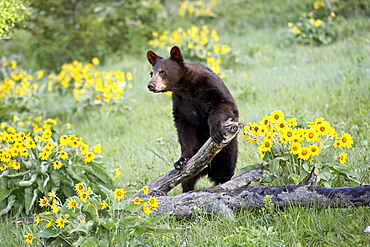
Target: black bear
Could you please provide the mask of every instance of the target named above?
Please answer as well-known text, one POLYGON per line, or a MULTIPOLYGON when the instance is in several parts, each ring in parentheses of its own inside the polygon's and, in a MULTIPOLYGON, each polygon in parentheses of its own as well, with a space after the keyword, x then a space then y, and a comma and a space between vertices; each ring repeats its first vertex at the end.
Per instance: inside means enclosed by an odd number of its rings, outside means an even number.
MULTIPOLYGON (((218 143, 222 141, 225 131, 224 122, 230 118, 234 121, 238 121, 238 110, 235 101, 227 88, 220 78, 207 67, 199 63, 193 62, 184 62, 184 60, 179 47, 173 46, 170 52, 170 57, 164 59, 151 50, 147 51, 147 58, 149 62, 153 67, 150 73, 151 79, 148 85, 149 90, 156 93, 161 92, 172 91, 173 109, 173 116, 182 153, 180 158, 174 165, 176 169, 180 169, 202 146, 209 138, 218 143)), ((209 165, 201 173, 182 184, 183 192, 194 190, 194 186, 200 176, 208 174, 208 176, 216 185, 228 181, 233 176, 237 159, 238 151, 236 137, 230 143, 217 154, 209 165)))

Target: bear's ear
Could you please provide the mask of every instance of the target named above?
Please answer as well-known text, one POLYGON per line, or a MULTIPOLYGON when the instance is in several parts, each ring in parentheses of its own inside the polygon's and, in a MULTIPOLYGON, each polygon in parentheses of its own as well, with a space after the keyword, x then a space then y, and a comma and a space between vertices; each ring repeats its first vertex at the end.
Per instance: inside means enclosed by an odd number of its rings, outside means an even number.
POLYGON ((181 65, 183 65, 184 62, 183 57, 181 53, 180 48, 178 46, 174 46, 173 48, 172 46, 170 53, 171 59, 172 59, 181 65))
POLYGON ((159 59, 162 59, 162 57, 158 56, 154 51, 150 50, 148 51, 147 52, 147 58, 150 64, 153 66, 156 64, 159 59))

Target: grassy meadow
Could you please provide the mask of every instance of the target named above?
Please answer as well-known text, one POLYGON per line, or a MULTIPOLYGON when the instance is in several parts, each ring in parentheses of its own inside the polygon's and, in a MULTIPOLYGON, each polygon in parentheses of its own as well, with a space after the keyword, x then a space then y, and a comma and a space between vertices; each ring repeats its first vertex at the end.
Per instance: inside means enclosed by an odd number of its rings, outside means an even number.
MULTIPOLYGON (((282 110, 287 117, 294 117, 300 122, 309 122, 321 116, 338 130, 352 135, 355 144, 348 152, 347 164, 359 174, 359 184, 344 178, 336 181, 335 187, 352 186, 370 184, 370 21, 365 18, 342 19, 338 39, 331 44, 314 46, 285 43, 288 21, 301 13, 304 6, 276 6, 277 12, 262 10, 257 2, 251 9, 234 6, 226 0, 218 2, 219 16, 205 23, 210 27, 217 30, 221 41, 229 46, 230 54, 222 63, 222 70, 226 72, 223 79, 237 102, 241 123, 257 122, 275 110, 282 110), (261 14, 254 18, 253 10, 261 14)), ((172 169, 174 161, 180 157, 180 148, 173 122, 171 98, 165 94, 153 94, 147 90, 151 66, 146 59, 146 50, 153 49, 164 57, 169 57, 168 50, 155 49, 147 45, 140 54, 116 54, 98 69, 131 71, 133 88, 123 94, 123 103, 87 107, 70 111, 67 106, 74 100, 56 92, 45 97, 43 107, 37 111, 64 123, 71 123, 74 132, 88 143, 101 143, 104 164, 108 170, 120 169, 121 175, 115 180, 116 186, 124 188, 130 194, 141 188, 154 179, 172 169)), ((370 233, 364 233, 365 228, 370 225, 370 207, 330 208, 324 209, 297 207, 289 207, 279 211, 269 208, 258 210, 240 210, 232 221, 221 216, 200 214, 186 219, 171 218, 161 221, 160 225, 170 228, 185 228, 180 233, 166 234, 147 234, 147 242, 152 246, 370 246, 370 233)), ((0 241, 11 246, 30 246, 24 242, 24 232, 38 227, 32 225, 12 226, 12 218, 2 216, 0 227, 0 241)), ((247 144, 240 136, 237 169, 260 162, 256 146, 247 144)), ((183 20, 176 21, 175 13, 171 20, 171 27, 188 24, 183 20)), ((197 188, 210 187, 211 183, 205 178, 197 183, 197 188)), ((182 191, 179 185, 169 195, 178 194, 182 191)), ((168 9, 173 12, 176 6, 174 2, 168 9)), ((186 52, 183 59, 188 60, 186 52)))

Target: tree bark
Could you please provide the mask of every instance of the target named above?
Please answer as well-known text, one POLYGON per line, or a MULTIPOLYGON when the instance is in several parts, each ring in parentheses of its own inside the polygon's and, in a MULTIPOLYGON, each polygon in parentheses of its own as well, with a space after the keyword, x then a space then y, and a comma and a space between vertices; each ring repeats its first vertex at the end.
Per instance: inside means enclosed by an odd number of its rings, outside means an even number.
POLYGON ((210 213, 219 213, 227 217, 233 218, 234 209, 243 208, 263 208, 266 202, 266 195, 270 198, 271 203, 277 207, 284 207, 294 205, 322 207, 370 206, 370 185, 354 187, 330 188, 317 186, 317 178, 319 171, 315 166, 308 179, 303 185, 264 186, 247 186, 253 181, 259 180, 263 174, 263 167, 252 170, 232 179, 225 183, 212 188, 191 191, 173 196, 166 196, 169 191, 177 185, 186 180, 196 175, 207 166, 216 154, 232 140, 242 128, 242 124, 234 122, 228 120, 225 124, 227 132, 223 142, 218 144, 209 139, 199 151, 187 163, 181 170, 173 170, 159 177, 148 184, 150 193, 146 195, 142 191, 136 194, 132 197, 146 198, 150 196, 156 196, 158 200, 159 206, 157 210, 153 211, 152 215, 161 215, 169 212, 177 216, 189 216, 199 211, 210 213))
POLYGON ((214 188, 196 190, 173 196, 162 196, 158 197, 159 206, 158 210, 153 212, 152 215, 161 215, 165 213, 170 212, 177 216, 190 216, 198 211, 209 213, 219 213, 229 218, 233 218, 234 209, 240 209, 263 208, 266 202, 266 196, 270 197, 271 203, 278 207, 283 207, 295 205, 306 206, 314 206, 319 208, 328 207, 370 206, 370 185, 354 187, 330 188, 317 186, 316 183, 318 172, 316 166, 311 173, 311 176, 305 184, 299 185, 267 186, 247 186, 251 182, 257 180, 262 177, 263 168, 259 168, 255 169, 214 188))

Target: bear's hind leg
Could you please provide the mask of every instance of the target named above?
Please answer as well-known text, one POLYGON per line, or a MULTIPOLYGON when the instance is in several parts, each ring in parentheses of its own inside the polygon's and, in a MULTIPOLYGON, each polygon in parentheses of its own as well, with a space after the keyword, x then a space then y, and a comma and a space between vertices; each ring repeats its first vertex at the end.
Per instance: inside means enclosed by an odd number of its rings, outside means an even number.
POLYGON ((221 184, 230 180, 234 174, 237 158, 238 152, 237 145, 237 141, 238 140, 234 139, 215 156, 211 163, 209 167, 208 176, 215 184, 216 185, 221 184))
POLYGON ((194 176, 196 177, 191 178, 186 181, 182 183, 182 191, 183 193, 194 190, 195 184, 200 177, 199 173, 198 175, 194 176))
POLYGON ((186 192, 193 190, 194 190, 195 185, 198 180, 203 176, 207 174, 208 174, 208 167, 205 168, 205 169, 200 172, 200 173, 184 182, 182 184, 183 193, 186 192))

